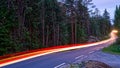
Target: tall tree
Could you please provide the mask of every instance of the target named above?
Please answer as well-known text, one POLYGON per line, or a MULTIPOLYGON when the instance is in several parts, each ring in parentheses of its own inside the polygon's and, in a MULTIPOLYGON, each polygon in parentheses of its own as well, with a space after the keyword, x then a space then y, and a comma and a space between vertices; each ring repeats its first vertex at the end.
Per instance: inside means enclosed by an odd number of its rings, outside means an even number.
POLYGON ((78 0, 77 3, 77 25, 78 23, 77 30, 78 30, 77 33, 78 31, 77 36, 80 37, 76 40, 79 42, 80 40, 82 42, 83 39, 83 42, 87 40, 84 38, 87 38, 90 34, 90 28, 89 15, 87 5, 88 7, 88 4, 92 1, 88 0, 78 0), (81 33, 81 34, 80 35, 80 33, 81 33))
POLYGON ((0 55, 4 55, 9 53, 13 53, 15 51, 13 50, 17 50, 15 48, 15 44, 12 38, 13 37, 11 33, 13 29, 13 27, 17 26, 15 24, 16 20, 15 22, 14 8, 13 10, 12 6, 11 2, 12 4, 11 0, 6 0, 8 1, 4 0, 6 1, 1 1, 0 4, 0 55))
MULTIPOLYGON (((116 7, 114 19, 114 27, 118 30, 120 30, 120 6, 118 7, 117 5, 116 7)), ((120 37, 120 33, 119 31, 119 35, 120 37)))
POLYGON ((75 16, 76 12, 75 14, 74 0, 66 0, 66 3, 65 1, 67 8, 67 13, 69 20, 70 18, 71 28, 71 34, 70 32, 71 39, 71 43, 75 43, 76 33, 76 28, 75 30, 76 26, 76 23, 75 18, 76 20, 75 16))
POLYGON ((106 30, 104 31, 105 33, 103 34, 108 35, 111 30, 111 27, 110 16, 107 10, 108 9, 105 9, 103 15, 104 21, 103 19, 103 23, 104 27, 103 25, 103 30, 106 30))

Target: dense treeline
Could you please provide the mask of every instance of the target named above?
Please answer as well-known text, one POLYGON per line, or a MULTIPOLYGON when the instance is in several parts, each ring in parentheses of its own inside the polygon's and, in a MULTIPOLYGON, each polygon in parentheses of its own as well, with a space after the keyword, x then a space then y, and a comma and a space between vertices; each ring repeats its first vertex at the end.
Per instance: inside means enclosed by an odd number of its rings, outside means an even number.
POLYGON ((64 0, 64 2, 59 2, 56 0, 12 0, 1 0, 0 3, 0 55, 23 51, 40 48, 54 46, 67 44, 82 43, 87 42, 88 38, 92 35, 92 36, 101 37, 108 35, 111 29, 109 14, 105 8, 105 10, 103 15, 101 15, 100 16, 99 11, 97 8, 94 12, 90 12, 92 13, 91 15, 87 6, 92 4, 91 1, 93 0, 64 0))
MULTIPOLYGON (((114 18, 114 26, 118 31, 120 31, 120 6, 116 6, 116 8, 114 18)), ((119 32, 119 36, 120 36, 120 32, 119 32)))

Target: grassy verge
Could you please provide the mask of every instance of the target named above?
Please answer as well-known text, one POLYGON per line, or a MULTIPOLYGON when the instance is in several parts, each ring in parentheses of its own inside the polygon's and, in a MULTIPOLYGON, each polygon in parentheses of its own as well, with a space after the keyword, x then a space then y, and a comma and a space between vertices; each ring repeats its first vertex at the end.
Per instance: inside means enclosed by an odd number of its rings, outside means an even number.
POLYGON ((119 54, 120 56, 120 44, 117 44, 115 43, 109 46, 110 47, 103 48, 103 50, 101 51, 114 54, 119 54))

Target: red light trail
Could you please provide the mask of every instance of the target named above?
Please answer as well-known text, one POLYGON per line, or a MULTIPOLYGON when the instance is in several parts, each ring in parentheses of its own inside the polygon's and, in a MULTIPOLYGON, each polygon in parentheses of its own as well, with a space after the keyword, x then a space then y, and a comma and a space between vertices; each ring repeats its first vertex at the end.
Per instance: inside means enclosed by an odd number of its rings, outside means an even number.
POLYGON ((43 50, 39 50, 35 52, 29 53, 28 53, 21 55, 9 58, 8 58, 1 60, 0 61, 0 67, 1 67, 15 63, 26 60, 41 56, 53 53, 58 52, 69 50, 81 48, 87 47, 94 46, 105 43, 110 42, 112 43, 115 42, 116 38, 117 38, 116 33, 118 33, 118 31, 116 30, 112 30, 112 32, 110 34, 110 38, 109 39, 94 43, 86 44, 80 45, 82 44, 74 44, 71 46, 60 46, 47 49, 43 50))

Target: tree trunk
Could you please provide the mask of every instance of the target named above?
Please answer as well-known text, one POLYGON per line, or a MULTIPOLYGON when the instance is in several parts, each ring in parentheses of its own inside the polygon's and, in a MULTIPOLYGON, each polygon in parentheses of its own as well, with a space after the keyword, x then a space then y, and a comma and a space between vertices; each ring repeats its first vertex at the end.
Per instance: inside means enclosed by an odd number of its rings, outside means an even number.
POLYGON ((72 44, 74 44, 74 24, 72 20, 71 24, 71 28, 72 36, 71 35, 72 39, 72 44))
POLYGON ((77 42, 77 36, 76 38, 77 34, 77 30, 76 23, 75 24, 75 45, 77 42))
POLYGON ((59 45, 59 24, 57 27, 57 45, 59 45))
POLYGON ((49 40, 49 35, 48 30, 49 32, 49 26, 47 26, 47 31, 46 42, 46 47, 48 47, 48 40, 49 42, 48 38, 49 40))
POLYGON ((23 38, 24 32, 24 26, 25 18, 24 5, 22 0, 18 0, 16 1, 18 6, 17 11, 18 16, 19 28, 19 32, 18 30, 19 34, 19 37, 22 42, 25 40, 23 39, 24 37, 23 38))
POLYGON ((45 22, 44 17, 45 19, 45 9, 44 4, 43 2, 42 8, 43 12, 42 10, 42 45, 45 46, 45 22))
POLYGON ((54 23, 53 24, 53 45, 56 45, 56 29, 54 23))

